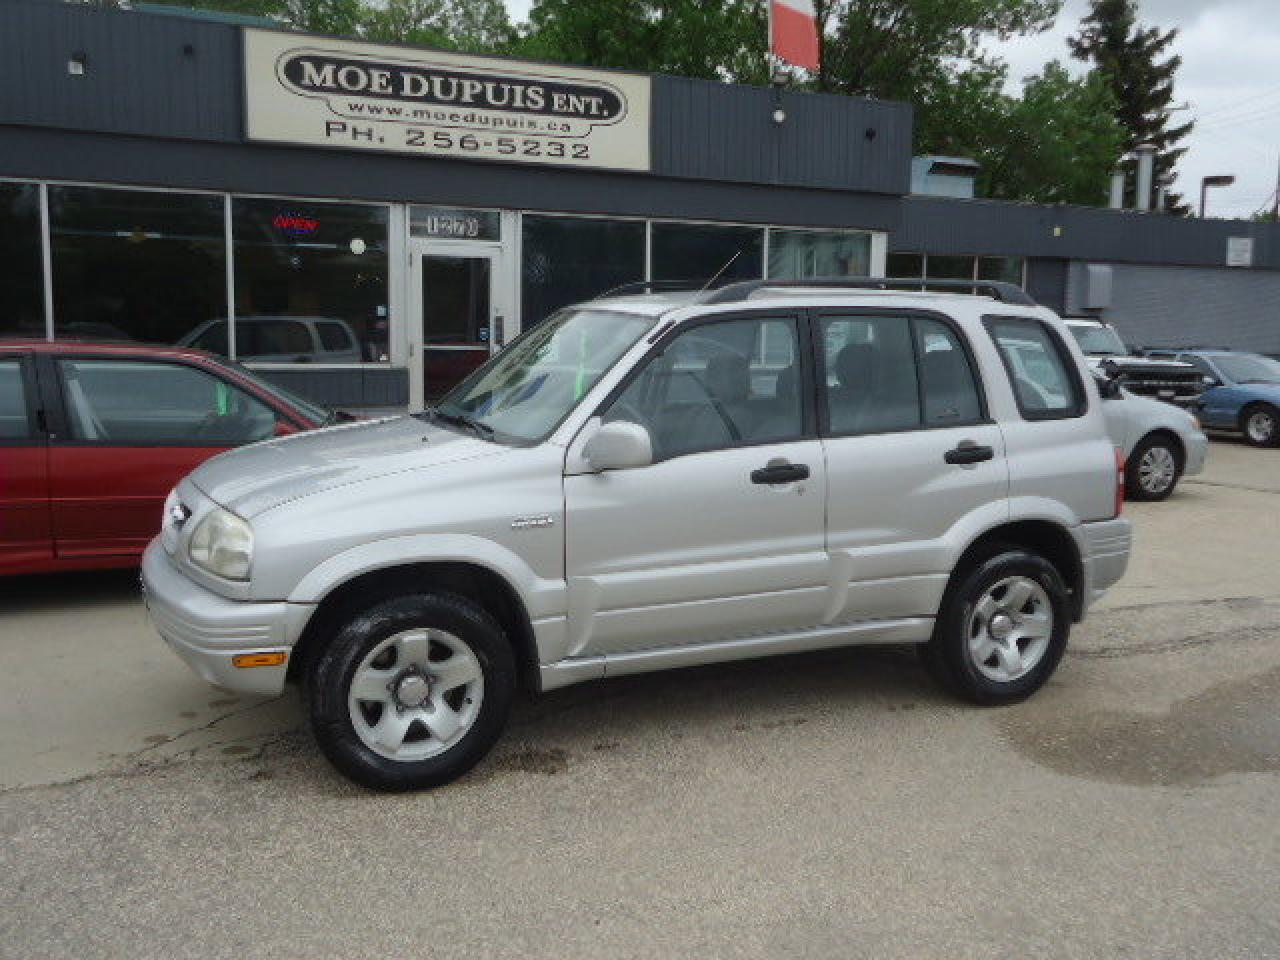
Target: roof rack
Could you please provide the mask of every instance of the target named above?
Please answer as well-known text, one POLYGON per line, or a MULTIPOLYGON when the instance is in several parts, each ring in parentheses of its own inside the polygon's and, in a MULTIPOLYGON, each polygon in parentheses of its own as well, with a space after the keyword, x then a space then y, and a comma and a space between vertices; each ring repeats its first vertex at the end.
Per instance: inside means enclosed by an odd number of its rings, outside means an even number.
POLYGON ((985 280, 934 280, 914 278, 840 277, 822 277, 791 280, 755 280, 732 283, 711 292, 702 302, 709 304, 729 303, 749 299, 752 294, 761 289, 810 288, 868 290, 938 290, 968 293, 977 296, 987 296, 1004 303, 1031 306, 1037 305, 1035 300, 1021 288, 1009 282, 985 280))
POLYGON ((637 294, 665 292, 698 292, 707 288, 706 280, 651 280, 629 282, 610 289, 598 295, 597 299, 637 294))

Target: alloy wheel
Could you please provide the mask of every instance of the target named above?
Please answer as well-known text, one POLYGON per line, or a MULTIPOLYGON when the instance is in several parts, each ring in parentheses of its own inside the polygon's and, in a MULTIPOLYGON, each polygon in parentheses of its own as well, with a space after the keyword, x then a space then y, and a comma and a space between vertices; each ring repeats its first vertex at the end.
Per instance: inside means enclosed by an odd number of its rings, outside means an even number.
POLYGON ((1153 446, 1145 452, 1138 466, 1138 483, 1146 493, 1157 496, 1164 493, 1174 484, 1177 474, 1177 466, 1175 457, 1167 447, 1153 446))
POLYGON ((417 628, 399 632, 377 644, 362 660, 352 676, 348 694, 350 718, 357 735, 366 746, 382 756, 398 761, 417 761, 437 756, 455 745, 474 726, 484 695, 484 679, 480 662, 466 643, 451 633, 437 629, 417 628))
POLYGON ((1253 442, 1259 444, 1266 444, 1271 441, 1276 429, 1276 421, 1274 415, 1266 410, 1257 410, 1250 415, 1246 422, 1246 433, 1253 442))
POLYGON ((1054 627, 1053 609, 1047 591, 1036 580, 1023 576, 1014 576, 1000 580, 987 589, 973 607, 968 622, 968 653, 973 666, 984 676, 997 683, 1008 683, 1019 679, 1033 670, 1044 657, 1049 647, 1054 627))

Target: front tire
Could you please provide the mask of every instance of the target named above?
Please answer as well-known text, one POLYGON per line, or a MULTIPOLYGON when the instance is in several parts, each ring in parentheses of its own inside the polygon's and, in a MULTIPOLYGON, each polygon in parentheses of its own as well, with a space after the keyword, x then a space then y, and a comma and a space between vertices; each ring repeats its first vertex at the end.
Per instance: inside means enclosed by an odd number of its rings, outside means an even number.
POLYGON ((996 705, 1019 702, 1037 691, 1052 675, 1066 650, 1071 620, 1068 592, 1056 568, 1041 556, 1016 548, 1006 548, 975 562, 967 571, 959 574, 946 591, 932 638, 921 653, 931 674, 955 694, 977 704, 996 705))
POLYGON ((362 785, 378 790, 401 791, 443 785, 466 773, 488 753, 505 726, 515 686, 515 665, 511 647, 501 628, 483 608, 461 596, 440 592, 407 595, 379 602, 348 620, 314 662, 307 687, 311 725, 323 753, 341 772, 362 785))
POLYGON ((1182 473, 1182 460, 1181 451, 1175 442, 1167 436, 1156 435, 1146 437, 1136 445, 1129 455, 1126 465, 1126 497, 1134 501, 1161 501, 1167 499, 1175 489, 1182 473))
POLYGON ((1241 414, 1240 428, 1246 442, 1257 447, 1272 447, 1280 445, 1280 410, 1270 404, 1260 403, 1247 407, 1241 414))

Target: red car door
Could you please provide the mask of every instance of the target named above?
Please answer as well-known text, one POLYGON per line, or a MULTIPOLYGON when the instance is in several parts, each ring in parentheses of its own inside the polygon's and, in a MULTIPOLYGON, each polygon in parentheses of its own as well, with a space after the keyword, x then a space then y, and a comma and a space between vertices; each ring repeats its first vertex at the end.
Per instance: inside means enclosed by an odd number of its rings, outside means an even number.
POLYGON ((164 498, 176 483, 209 457, 229 448, 274 436, 278 417, 272 408, 244 390, 191 362, 123 355, 109 356, 62 356, 52 363, 63 400, 63 423, 49 447, 50 495, 57 556, 64 560, 80 558, 90 563, 116 558, 124 562, 136 558, 160 528, 164 498))
POLYGON ((54 556, 49 504, 47 447, 37 412, 39 408, 33 359, 30 355, 0 352, 0 574, 26 573, 47 568, 54 556))

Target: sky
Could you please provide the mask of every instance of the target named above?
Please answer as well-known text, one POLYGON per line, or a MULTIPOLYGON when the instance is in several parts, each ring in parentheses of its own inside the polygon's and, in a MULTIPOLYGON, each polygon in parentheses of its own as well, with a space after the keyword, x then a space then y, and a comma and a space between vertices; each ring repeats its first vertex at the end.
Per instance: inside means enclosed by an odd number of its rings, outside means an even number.
MULTIPOLYGON (((1190 104, 1190 110, 1174 116, 1196 118, 1197 126, 1184 143, 1190 150, 1180 163, 1177 190, 1198 207, 1201 177, 1233 173, 1237 178, 1234 186, 1209 190, 1208 215, 1247 217, 1273 199, 1280 162, 1280 72, 1275 69, 1280 48, 1280 0, 1140 0, 1139 13, 1142 21, 1181 31, 1172 48, 1184 58, 1175 87, 1175 102, 1190 104)), ((1086 66, 1070 59, 1065 40, 1076 28, 1088 5, 1087 0, 1067 0, 1055 28, 1044 34, 993 44, 990 49, 1009 63, 1011 86, 1018 87, 1019 78, 1037 72, 1049 59, 1061 59, 1074 72, 1082 72, 1086 66)), ((514 19, 525 19, 531 0, 505 0, 514 19)))

